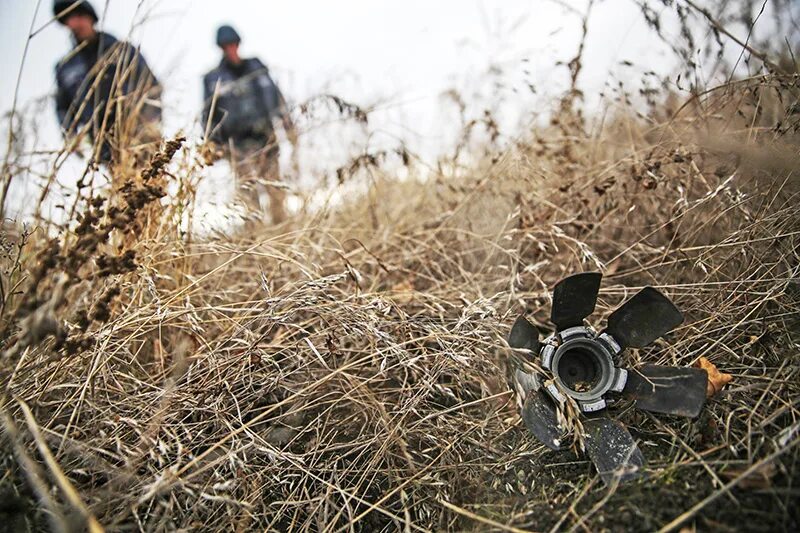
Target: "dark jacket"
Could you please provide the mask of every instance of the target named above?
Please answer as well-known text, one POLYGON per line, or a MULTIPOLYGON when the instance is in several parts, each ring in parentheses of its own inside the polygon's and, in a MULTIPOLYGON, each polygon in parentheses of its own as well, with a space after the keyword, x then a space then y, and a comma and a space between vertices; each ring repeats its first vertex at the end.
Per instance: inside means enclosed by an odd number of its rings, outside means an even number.
POLYGON ((204 76, 204 97, 203 128, 207 126, 213 103, 213 114, 210 125, 211 139, 219 144, 227 144, 230 139, 236 144, 246 141, 268 142, 274 139, 273 119, 285 117, 286 105, 280 90, 270 76, 267 68, 258 58, 246 59, 237 67, 223 59, 219 66, 204 76), (219 81, 219 89, 214 103, 214 94, 219 81))
MULTIPOLYGON (((117 110, 121 109, 127 113, 135 113, 140 121, 159 121, 161 116, 160 106, 157 101, 160 96, 160 85, 137 48, 126 42, 121 42, 109 34, 100 32, 94 40, 78 45, 56 65, 57 92, 56 105, 58 120, 65 135, 72 135, 87 124, 92 124, 89 131, 93 141, 99 137, 102 129, 108 136, 114 132, 117 110), (116 104, 109 107, 109 101, 116 104)), ((109 143, 105 142, 101 150, 101 159, 107 162, 112 157, 109 143)))

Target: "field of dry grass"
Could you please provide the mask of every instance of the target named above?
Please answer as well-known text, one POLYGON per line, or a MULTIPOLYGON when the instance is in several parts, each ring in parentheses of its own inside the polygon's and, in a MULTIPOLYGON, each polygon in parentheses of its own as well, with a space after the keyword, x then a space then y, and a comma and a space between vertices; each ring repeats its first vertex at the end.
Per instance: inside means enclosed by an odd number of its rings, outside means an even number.
POLYGON ((646 117, 622 110, 591 133, 566 105, 548 127, 533 129, 512 147, 476 159, 466 176, 397 180, 377 167, 352 166, 353 179, 369 171, 368 187, 334 207, 301 213, 279 226, 264 225, 231 238, 193 236, 178 227, 191 209, 199 160, 185 138, 165 141, 150 162, 118 169, 114 188, 75 202, 71 224, 49 233, 6 224, 0 242, 0 370, 4 382, 0 527, 13 531, 368 531, 715 530, 791 531, 800 528, 800 375, 800 230, 797 74, 776 73, 737 81, 691 99, 685 106, 646 117), (648 414, 620 401, 613 416, 627 423, 648 461, 646 478, 606 489, 579 450, 549 451, 525 430, 509 377, 518 357, 505 341, 514 318, 522 312, 547 331, 551 287, 565 275, 588 270, 603 271, 604 282, 592 324, 600 328, 611 310, 641 287, 651 284, 670 296, 686 317, 682 326, 651 347, 622 354, 627 367, 643 361, 688 367, 704 357, 733 378, 693 420, 648 414), (164 198, 167 185, 180 192, 164 198))

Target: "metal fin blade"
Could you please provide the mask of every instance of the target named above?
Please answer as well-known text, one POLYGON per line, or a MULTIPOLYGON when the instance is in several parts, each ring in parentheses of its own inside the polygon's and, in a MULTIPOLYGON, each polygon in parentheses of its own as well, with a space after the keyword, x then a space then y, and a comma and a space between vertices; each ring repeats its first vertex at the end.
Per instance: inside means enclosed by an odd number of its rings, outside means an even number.
POLYGON ((542 389, 537 389, 529 392, 526 398, 522 412, 522 418, 525 425, 532 434, 550 449, 558 451, 561 447, 561 438, 564 432, 559 425, 555 406, 550 398, 546 395, 542 389))
POLYGON ((640 476, 645 462, 644 458, 630 433, 622 423, 606 418, 592 418, 584 421, 586 452, 591 459, 604 483, 609 486, 615 481, 623 482, 640 476))
POLYGON ((673 329, 682 323, 683 317, 681 313, 669 299, 657 290, 651 287, 646 287, 623 304, 609 316, 607 330, 622 347, 633 347, 640 348, 646 346, 673 329))
POLYGON ((557 327, 559 331, 570 327, 582 325, 584 319, 594 312, 602 276, 599 272, 587 272, 572 275, 563 279, 556 284, 553 293, 553 302, 551 312, 551 320, 557 327))
POLYGON ((623 393, 627 396, 634 399, 636 407, 648 411, 687 417, 697 417, 705 402, 708 376, 706 370, 688 367, 674 367, 648 364, 635 369, 629 369, 627 380, 623 393))
POLYGON ((508 344, 513 348, 519 348, 531 350, 534 354, 538 354, 540 345, 539 338, 539 330, 534 326, 521 314, 516 320, 511 329, 508 339, 508 344))
POLYGON ((530 391, 538 390, 541 386, 539 379, 535 374, 526 372, 518 368, 515 371, 515 378, 517 383, 518 383, 522 393, 524 393, 526 398, 530 391))

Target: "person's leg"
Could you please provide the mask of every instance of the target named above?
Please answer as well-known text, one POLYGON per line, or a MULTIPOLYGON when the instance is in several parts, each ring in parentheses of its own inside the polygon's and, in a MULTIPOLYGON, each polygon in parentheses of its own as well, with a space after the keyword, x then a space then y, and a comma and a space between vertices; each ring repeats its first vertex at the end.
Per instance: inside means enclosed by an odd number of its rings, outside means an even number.
POLYGON ((259 175, 261 171, 260 154, 258 148, 250 143, 243 143, 239 146, 233 147, 231 161, 235 173, 237 188, 237 197, 247 210, 246 217, 260 218, 262 212, 260 198, 259 175))
POLYGON ((286 199, 286 193, 284 189, 271 184, 281 182, 279 159, 280 153, 277 138, 273 133, 268 139, 262 150, 261 168, 262 182, 269 198, 269 206, 272 224, 279 224, 286 220, 287 216, 285 203, 286 199))
MULTIPOLYGON (((282 188, 267 184, 266 188, 269 199, 271 219, 273 224, 279 224, 285 221, 287 217, 286 208, 286 191, 282 188)), ((277 149, 273 150, 267 150, 265 157, 264 168, 264 172, 267 182, 272 182, 277 183, 281 181, 279 162, 279 155, 277 149)))

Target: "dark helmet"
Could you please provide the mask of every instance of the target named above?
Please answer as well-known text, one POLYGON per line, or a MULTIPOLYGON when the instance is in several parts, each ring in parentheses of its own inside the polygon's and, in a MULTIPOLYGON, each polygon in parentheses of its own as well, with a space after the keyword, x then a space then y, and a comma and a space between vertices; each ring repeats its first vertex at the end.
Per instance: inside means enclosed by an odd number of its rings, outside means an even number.
POLYGON ((234 28, 228 25, 223 25, 218 28, 216 41, 218 46, 222 47, 223 45, 236 43, 237 44, 241 42, 241 38, 234 28))
MULTIPOLYGON (((86 0, 80 0, 77 6, 71 9, 67 15, 72 14, 84 14, 90 16, 96 24, 99 19, 92 5, 86 0)), ((61 24, 64 24, 66 16, 59 17, 59 14, 65 11, 76 4, 76 0, 55 0, 53 6, 53 14, 61 24)))

